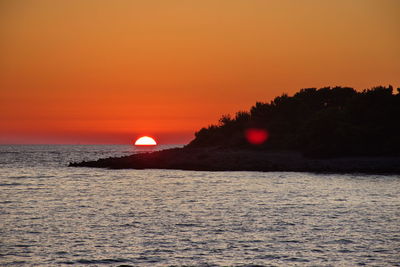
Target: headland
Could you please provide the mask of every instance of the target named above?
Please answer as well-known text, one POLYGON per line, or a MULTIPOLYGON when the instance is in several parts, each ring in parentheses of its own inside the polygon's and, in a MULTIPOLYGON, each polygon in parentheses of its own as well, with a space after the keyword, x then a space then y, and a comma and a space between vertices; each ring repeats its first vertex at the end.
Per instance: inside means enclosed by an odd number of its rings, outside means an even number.
POLYGON ((192 141, 184 147, 147 153, 140 153, 129 156, 74 163, 70 163, 69 166, 80 167, 96 167, 118 169, 130 168, 135 169, 174 169, 204 171, 281 171, 346 173, 350 172, 371 173, 400 173, 400 87, 394 94, 392 87, 377 86, 360 92, 348 87, 331 87, 303 89, 291 96, 284 94, 267 103, 258 102, 248 111, 240 111, 233 117, 226 115, 222 116, 218 123, 199 130, 192 141))

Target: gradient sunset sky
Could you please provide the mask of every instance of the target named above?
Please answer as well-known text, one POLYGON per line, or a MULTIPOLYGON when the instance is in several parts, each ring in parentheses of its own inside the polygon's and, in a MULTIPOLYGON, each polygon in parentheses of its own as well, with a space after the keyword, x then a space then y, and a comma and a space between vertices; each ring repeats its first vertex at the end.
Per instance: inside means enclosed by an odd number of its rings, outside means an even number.
POLYGON ((257 100, 266 102, 283 93, 292 94, 301 88, 343 85, 360 90, 378 85, 390 85, 400 88, 400 0, 325 0, 292 1, 244 0, 152 1, 52 0, 44 1, 0 0, 0 144, 29 143, 110 143, 127 144, 140 135, 154 135, 161 143, 186 143, 192 139, 195 131, 217 121, 221 115, 249 109, 257 100))

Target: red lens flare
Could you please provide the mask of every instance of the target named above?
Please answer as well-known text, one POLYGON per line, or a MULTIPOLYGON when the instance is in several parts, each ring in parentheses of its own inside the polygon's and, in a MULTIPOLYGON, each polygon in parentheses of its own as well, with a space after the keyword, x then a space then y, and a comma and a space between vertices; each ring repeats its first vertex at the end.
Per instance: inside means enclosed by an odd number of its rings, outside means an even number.
POLYGON ((246 130, 245 135, 246 138, 249 143, 255 145, 260 145, 264 143, 268 138, 269 137, 268 132, 264 129, 251 128, 246 130))

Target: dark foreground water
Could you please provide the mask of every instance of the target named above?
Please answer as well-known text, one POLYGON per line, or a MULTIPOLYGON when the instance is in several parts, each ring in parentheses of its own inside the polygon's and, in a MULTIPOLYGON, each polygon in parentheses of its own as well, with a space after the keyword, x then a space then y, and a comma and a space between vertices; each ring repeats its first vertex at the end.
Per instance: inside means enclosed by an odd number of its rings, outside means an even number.
POLYGON ((133 153, 134 148, 127 146, 0 146, 0 266, 17 265, 60 266, 65 265, 114 266, 201 265, 208 266, 221 265, 246 266, 254 264, 272 266, 400 266, 400 176, 360 175, 321 175, 308 173, 207 172, 161 170, 113 170, 65 167, 68 161, 95 158, 133 153))

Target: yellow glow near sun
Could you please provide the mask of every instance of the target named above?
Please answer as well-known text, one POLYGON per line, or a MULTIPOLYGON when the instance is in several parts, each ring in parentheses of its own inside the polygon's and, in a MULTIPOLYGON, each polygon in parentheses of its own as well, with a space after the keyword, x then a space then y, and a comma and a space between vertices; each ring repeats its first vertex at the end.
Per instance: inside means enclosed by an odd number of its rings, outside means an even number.
POLYGON ((142 146, 150 146, 157 145, 156 141, 152 138, 147 136, 143 136, 136 140, 135 145, 142 146))

